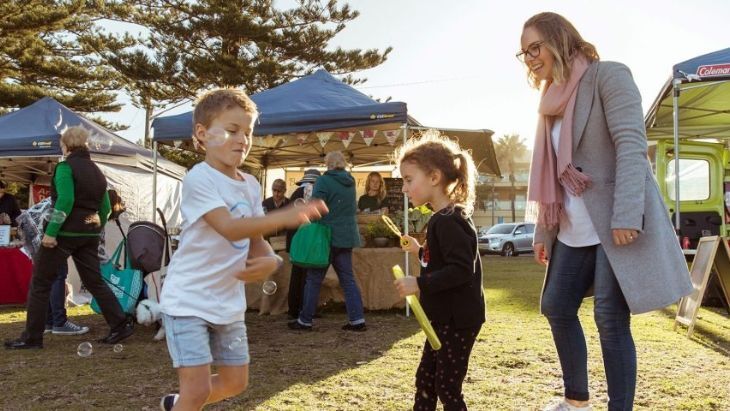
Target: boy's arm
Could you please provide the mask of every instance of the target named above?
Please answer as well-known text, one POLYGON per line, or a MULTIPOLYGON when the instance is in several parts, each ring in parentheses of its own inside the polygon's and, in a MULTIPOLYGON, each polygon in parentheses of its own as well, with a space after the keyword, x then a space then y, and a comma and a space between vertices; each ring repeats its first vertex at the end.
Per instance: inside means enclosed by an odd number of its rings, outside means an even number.
MULTIPOLYGON (((54 183, 57 193, 57 197, 54 206, 54 210, 62 211, 68 217, 73 207, 75 201, 74 190, 74 182, 71 168, 66 162, 62 162, 57 165, 54 175, 54 183)), ((53 219, 46 227, 45 234, 50 237, 56 237, 63 223, 53 219)))
POLYGON ((251 239, 249 249, 248 258, 267 257, 277 255, 273 249, 268 241, 264 240, 265 239, 260 236, 251 239))

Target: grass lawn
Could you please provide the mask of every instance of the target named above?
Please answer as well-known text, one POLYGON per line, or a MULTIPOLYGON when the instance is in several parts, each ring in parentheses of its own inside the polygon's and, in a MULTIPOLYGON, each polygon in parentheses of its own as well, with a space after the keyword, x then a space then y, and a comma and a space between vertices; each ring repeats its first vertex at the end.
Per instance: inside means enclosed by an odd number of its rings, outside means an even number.
MULTIPOLYGON (((369 330, 365 333, 346 333, 339 329, 346 319, 342 306, 327 309, 323 319, 317 320, 314 332, 302 334, 286 330, 286 316, 260 316, 251 311, 247 317, 252 360, 250 390, 237 398, 207 409, 270 410, 406 410, 412 405, 414 375, 425 338, 413 318, 407 318, 399 311, 366 313, 369 330)), ((156 409, 161 395, 175 390, 177 380, 164 343, 152 341, 153 329, 139 326, 135 335, 125 343, 122 353, 114 353, 111 347, 94 344, 94 354, 83 359, 76 354, 78 344, 102 337, 107 330, 102 318, 85 307, 70 309, 72 319, 93 328, 88 335, 76 337, 48 336, 43 350, 27 352, 0 351, 0 409, 156 409)), ((543 271, 528 257, 511 258, 485 257, 488 317, 475 346, 464 388, 467 404, 474 410, 534 410, 562 393, 560 370, 547 322, 537 311, 543 271)), ((692 340, 672 330, 675 306, 664 310, 632 318, 639 361, 636 409, 667 410, 730 410, 730 318, 723 310, 702 308, 692 340)), ((592 319, 592 301, 588 299, 580 311, 589 345, 590 388, 597 410, 606 409, 606 390, 597 332, 592 319)), ((18 336, 26 315, 22 307, 0 308, 0 339, 18 336)))

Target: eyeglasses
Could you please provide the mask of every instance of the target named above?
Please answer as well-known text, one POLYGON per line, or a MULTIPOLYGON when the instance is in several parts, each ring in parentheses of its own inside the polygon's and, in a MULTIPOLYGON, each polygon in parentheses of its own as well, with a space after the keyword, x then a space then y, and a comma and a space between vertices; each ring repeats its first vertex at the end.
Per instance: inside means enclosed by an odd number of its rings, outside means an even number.
POLYGON ((516 54, 516 58, 523 63, 525 62, 526 55, 528 55, 532 58, 536 58, 540 56, 541 47, 544 42, 542 41, 538 41, 529 45, 527 49, 520 52, 516 54))

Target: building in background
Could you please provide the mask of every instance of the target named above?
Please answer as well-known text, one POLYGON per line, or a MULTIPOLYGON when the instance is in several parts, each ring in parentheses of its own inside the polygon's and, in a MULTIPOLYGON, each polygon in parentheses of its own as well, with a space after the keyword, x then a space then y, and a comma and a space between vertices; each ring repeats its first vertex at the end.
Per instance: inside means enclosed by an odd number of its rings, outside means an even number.
POLYGON ((493 176, 482 175, 477 186, 477 197, 473 219, 476 227, 490 227, 495 224, 506 222, 524 221, 530 163, 532 155, 531 151, 527 151, 514 160, 514 182, 510 181, 508 169, 500 164, 500 168, 504 175, 501 179, 493 176), (514 191, 514 219, 512 208, 512 197, 514 191))

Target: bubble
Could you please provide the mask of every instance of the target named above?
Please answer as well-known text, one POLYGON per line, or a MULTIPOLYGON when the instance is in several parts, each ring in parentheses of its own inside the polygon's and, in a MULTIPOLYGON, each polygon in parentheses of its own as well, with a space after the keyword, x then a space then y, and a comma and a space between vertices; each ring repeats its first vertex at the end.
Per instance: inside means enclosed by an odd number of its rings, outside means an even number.
POLYGON ((229 346, 229 349, 237 349, 243 347, 245 344, 245 338, 243 337, 239 337, 235 339, 234 340, 229 346))
POLYGON ((220 146, 226 143, 226 141, 232 137, 231 133, 224 129, 219 127, 214 127, 207 130, 206 133, 208 138, 205 145, 212 146, 220 146))
POLYGON ((89 357, 93 352, 93 347, 91 343, 89 342, 84 342, 78 345, 77 352, 78 356, 83 357, 89 357))
POLYGON ((124 350, 124 346, 121 344, 116 344, 115 346, 114 344, 113 351, 116 353, 120 353, 124 350))
POLYGON ((43 214, 43 219, 49 223, 62 224, 64 223, 67 217, 66 213, 60 210, 53 209, 43 214))
POLYGON ((105 153, 110 151, 113 145, 113 141, 111 137, 104 135, 93 133, 95 134, 90 135, 87 141, 87 145, 91 151, 100 152, 105 153))
POLYGON ((272 295, 276 292, 278 287, 276 282, 271 280, 270 280, 263 282, 262 289, 263 293, 267 295, 272 295))

